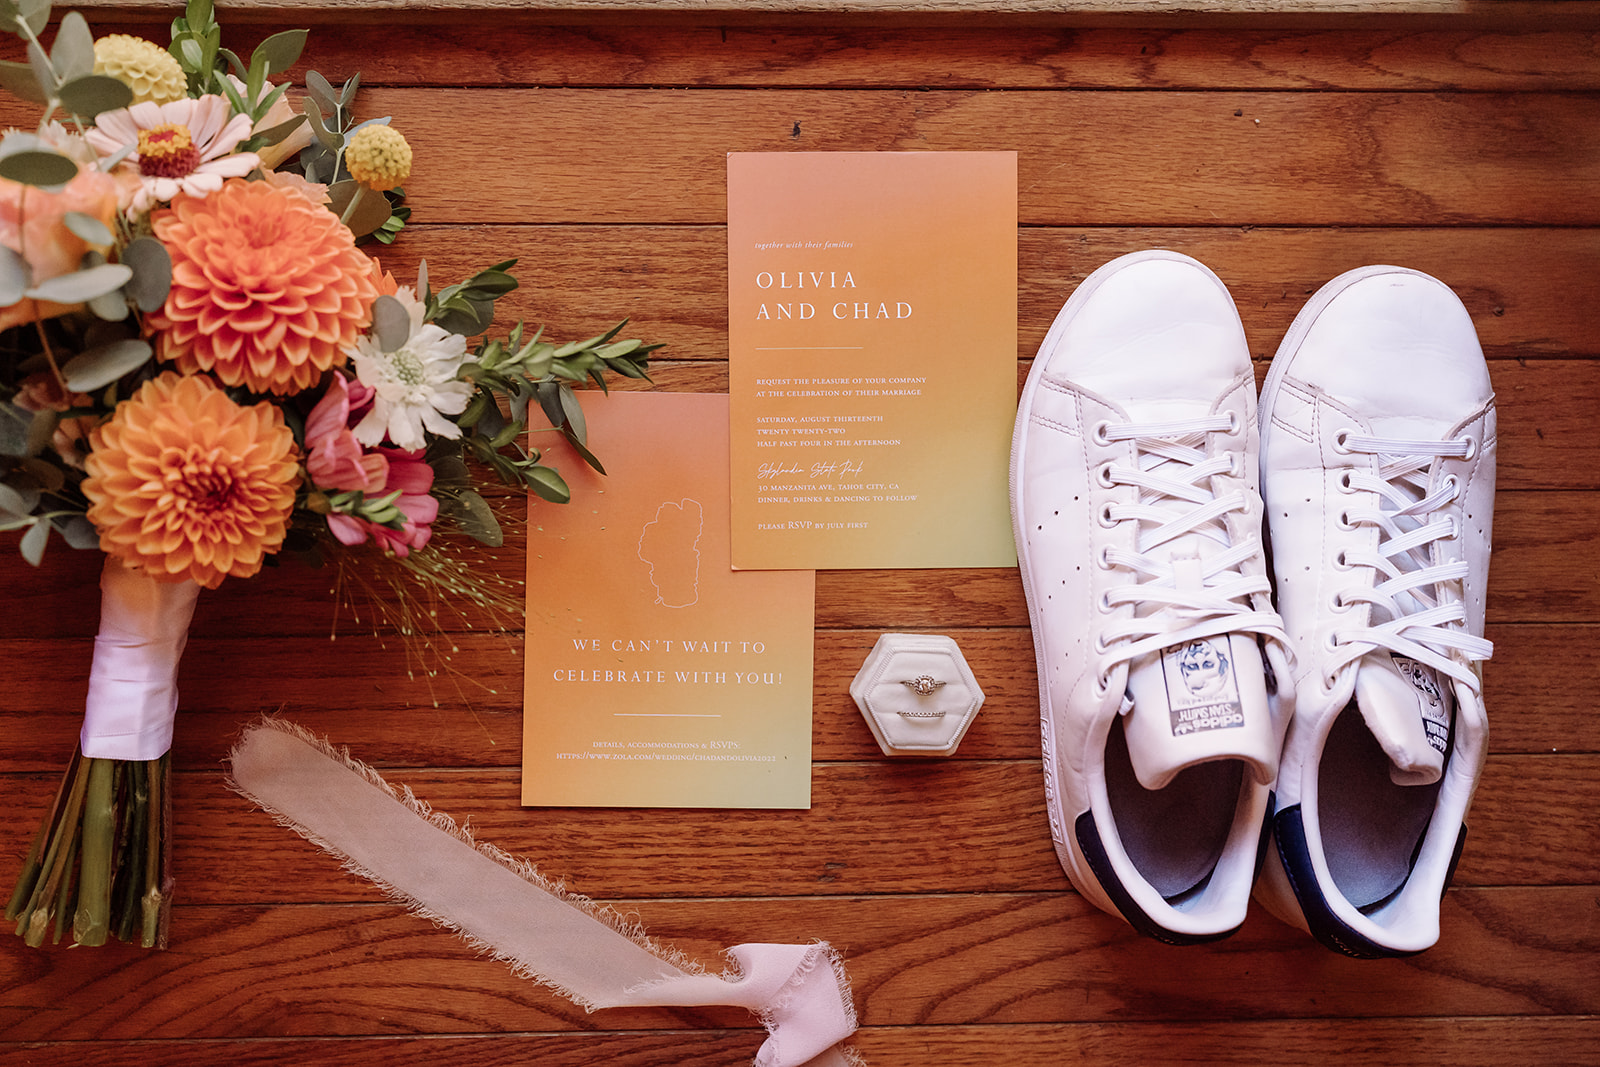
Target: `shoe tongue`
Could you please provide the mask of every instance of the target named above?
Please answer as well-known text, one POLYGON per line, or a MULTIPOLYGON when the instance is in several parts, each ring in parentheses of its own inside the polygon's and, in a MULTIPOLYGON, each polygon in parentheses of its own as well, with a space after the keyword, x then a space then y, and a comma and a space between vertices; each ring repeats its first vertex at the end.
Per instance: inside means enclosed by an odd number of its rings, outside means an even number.
POLYGON ((1431 785, 1441 778, 1449 737, 1452 697, 1434 669, 1407 657, 1380 650, 1365 655, 1358 663, 1354 695, 1364 721, 1390 760, 1390 778, 1397 785, 1431 785))
POLYGON ((1256 780, 1265 785, 1276 779, 1279 739, 1270 719, 1260 649, 1250 635, 1225 634, 1173 646, 1131 661, 1126 692, 1132 703, 1124 725, 1130 759, 1139 784, 1150 791, 1165 787, 1182 769, 1207 762, 1232 759, 1244 760, 1256 780))

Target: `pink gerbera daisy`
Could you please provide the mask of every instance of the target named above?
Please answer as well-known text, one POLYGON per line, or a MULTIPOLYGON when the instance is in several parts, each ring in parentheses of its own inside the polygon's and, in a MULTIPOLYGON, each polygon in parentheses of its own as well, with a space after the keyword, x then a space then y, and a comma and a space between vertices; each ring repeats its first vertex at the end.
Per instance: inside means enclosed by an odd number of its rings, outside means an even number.
POLYGON ((95 128, 86 132, 86 139, 103 156, 110 156, 133 144, 134 150, 124 165, 136 169, 141 184, 128 210, 129 217, 137 216, 182 193, 201 198, 220 189, 225 178, 246 176, 259 165, 259 158, 252 152, 235 152, 236 147, 251 134, 251 120, 247 115, 233 114, 229 100, 216 94, 193 99, 183 99, 162 105, 147 102, 98 115, 95 128))

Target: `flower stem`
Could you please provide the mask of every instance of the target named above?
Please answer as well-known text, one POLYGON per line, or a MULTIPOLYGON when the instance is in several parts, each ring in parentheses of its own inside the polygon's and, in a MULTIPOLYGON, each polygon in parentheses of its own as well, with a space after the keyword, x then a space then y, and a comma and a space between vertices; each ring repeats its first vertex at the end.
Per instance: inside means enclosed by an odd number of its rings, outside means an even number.
POLYGON ((149 763, 149 803, 147 809, 148 827, 145 837, 146 854, 143 869, 144 892, 141 900, 143 916, 141 943, 144 948, 165 948, 167 941, 167 928, 171 902, 170 872, 169 868, 171 799, 170 752, 149 763))
POLYGON ((73 926, 74 941, 89 946, 103 945, 107 939, 109 923, 112 857, 116 823, 115 802, 115 761, 107 759, 88 759, 89 773, 83 813, 80 880, 73 926))
POLYGON ((35 886, 30 901, 19 916, 17 931, 30 947, 39 947, 43 943, 46 929, 56 911, 58 895, 62 892, 64 883, 70 885, 80 819, 88 784, 87 763, 76 752, 66 775, 71 784, 58 817, 45 823, 51 827, 50 838, 40 865, 44 877, 35 886))

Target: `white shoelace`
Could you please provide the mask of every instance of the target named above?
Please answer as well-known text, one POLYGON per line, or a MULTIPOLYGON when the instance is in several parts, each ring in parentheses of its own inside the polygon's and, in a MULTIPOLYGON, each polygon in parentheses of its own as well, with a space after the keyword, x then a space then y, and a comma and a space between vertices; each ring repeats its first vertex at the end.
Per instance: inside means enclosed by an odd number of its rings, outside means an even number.
POLYGON ((1470 458, 1476 445, 1469 437, 1445 441, 1421 441, 1341 433, 1334 447, 1353 453, 1377 455, 1380 472, 1352 471, 1344 476, 1343 487, 1351 492, 1378 493, 1378 507, 1348 507, 1342 517, 1347 525, 1379 528, 1378 551, 1345 551, 1337 562, 1344 567, 1373 569, 1381 579, 1373 588, 1352 587, 1337 594, 1336 603, 1341 608, 1364 602, 1372 607, 1373 626, 1333 632, 1334 655, 1328 666, 1329 679, 1336 679, 1339 670, 1379 647, 1415 659, 1479 691, 1481 681, 1470 663, 1491 658, 1492 642, 1466 632, 1461 584, 1469 572, 1466 561, 1433 564, 1430 545, 1461 534, 1455 516, 1434 514, 1459 496, 1459 482, 1449 474, 1429 493, 1433 465, 1438 458, 1470 458))
POLYGON ((1238 475, 1241 457, 1231 451, 1208 457, 1205 447, 1211 433, 1238 434, 1239 422, 1232 413, 1163 423, 1102 424, 1095 430, 1100 441, 1135 441, 1137 465, 1107 464, 1096 474, 1102 485, 1136 485, 1141 491, 1138 504, 1107 505, 1099 519, 1107 527, 1132 520, 1140 523, 1135 552, 1109 546, 1101 552, 1100 566, 1135 572, 1137 582, 1108 590, 1102 600, 1102 610, 1133 604, 1136 616, 1104 627, 1096 644, 1099 652, 1111 656, 1100 679, 1115 665, 1164 648, 1225 633, 1251 632, 1288 645, 1282 622, 1276 612, 1257 610, 1249 598, 1270 591, 1266 573, 1247 577, 1239 567, 1262 552, 1259 533, 1234 544, 1223 519, 1228 513, 1250 509, 1250 494, 1243 488, 1218 496, 1213 493, 1210 480, 1217 475, 1238 475), (1203 558, 1183 545, 1157 556, 1155 551, 1192 534, 1216 542, 1223 550, 1203 558))

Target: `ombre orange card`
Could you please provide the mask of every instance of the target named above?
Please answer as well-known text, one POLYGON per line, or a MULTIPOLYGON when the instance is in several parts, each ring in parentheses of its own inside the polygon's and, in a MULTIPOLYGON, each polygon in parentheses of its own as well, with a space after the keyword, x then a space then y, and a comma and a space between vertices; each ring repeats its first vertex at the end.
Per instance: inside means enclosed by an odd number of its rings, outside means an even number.
POLYGON ((609 472, 601 477, 558 440, 545 454, 573 488, 570 504, 531 503, 529 512, 522 801, 523 805, 748 808, 809 808, 815 575, 810 571, 733 571, 729 558, 727 395, 617 392, 585 397, 589 447, 609 472))
POLYGON ((1017 343, 1017 161, 1012 152, 734 153, 728 156, 732 550, 738 568, 857 568, 1004 567, 1016 564, 1008 497, 1009 448, 1016 407, 1017 343))

